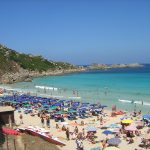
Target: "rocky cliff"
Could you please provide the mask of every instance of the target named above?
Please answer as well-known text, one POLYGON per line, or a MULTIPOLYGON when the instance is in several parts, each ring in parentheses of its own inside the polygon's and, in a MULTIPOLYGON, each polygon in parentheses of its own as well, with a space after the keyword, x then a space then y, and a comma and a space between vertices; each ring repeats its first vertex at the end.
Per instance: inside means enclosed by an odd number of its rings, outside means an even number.
POLYGON ((8 48, 2 45, 0 45, 0 83, 11 83, 23 81, 31 81, 33 76, 34 77, 49 75, 58 75, 66 73, 76 72, 79 71, 83 71, 84 69, 68 63, 60 62, 49 61, 41 56, 34 56, 29 54, 25 54, 19 53, 14 50, 8 48))

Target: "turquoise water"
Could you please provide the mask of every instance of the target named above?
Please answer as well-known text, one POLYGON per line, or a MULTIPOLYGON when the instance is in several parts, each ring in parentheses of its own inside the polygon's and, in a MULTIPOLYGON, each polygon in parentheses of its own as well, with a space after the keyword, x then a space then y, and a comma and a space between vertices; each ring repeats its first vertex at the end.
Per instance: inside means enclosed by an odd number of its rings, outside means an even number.
POLYGON ((90 103, 98 102, 111 106, 115 103, 119 108, 124 109, 131 111, 135 108, 139 110, 140 109, 146 112, 150 111, 150 97, 150 67, 145 66, 147 67, 135 69, 114 69, 106 71, 92 71, 81 73, 70 74, 61 76, 51 76, 36 78, 33 79, 33 82, 23 82, 10 85, 8 87, 19 90, 37 93, 38 95, 41 94, 52 96, 62 96, 61 99, 70 99, 70 97, 81 97, 80 101, 85 102, 92 102, 90 103), (119 102, 118 99, 124 99, 138 101, 144 101, 145 105, 137 104, 125 103, 119 102), (42 86, 58 88, 56 91, 52 89, 45 89, 35 88, 35 86, 42 86))

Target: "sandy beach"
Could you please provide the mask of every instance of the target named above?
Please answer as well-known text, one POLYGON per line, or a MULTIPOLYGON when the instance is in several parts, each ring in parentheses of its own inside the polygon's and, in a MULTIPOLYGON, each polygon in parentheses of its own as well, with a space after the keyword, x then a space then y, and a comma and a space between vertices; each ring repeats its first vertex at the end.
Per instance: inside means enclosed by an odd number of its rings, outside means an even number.
MULTIPOLYGON (((119 119, 123 117, 123 115, 119 115, 114 117, 110 117, 111 111, 107 110, 105 110, 105 112, 107 115, 108 116, 104 117, 103 125, 100 125, 100 121, 97 121, 97 117, 93 116, 84 120, 85 125, 83 126, 80 125, 82 119, 78 118, 76 121, 78 124, 77 126, 79 130, 79 132, 82 132, 82 129, 85 128, 85 133, 86 131, 86 127, 89 125, 94 125, 97 129, 96 135, 97 137, 96 141, 106 140, 105 139, 107 138, 105 137, 110 138, 114 137, 114 135, 109 135, 107 136, 101 132, 105 131, 99 128, 103 127, 101 126, 106 126, 111 124, 114 123, 120 123, 121 120, 119 119)), ((63 123, 58 123, 60 129, 56 129, 56 123, 54 120, 50 120, 50 129, 46 127, 46 123, 44 126, 45 126, 45 129, 49 130, 51 134, 52 134, 56 137, 57 137, 67 145, 63 147, 58 146, 59 149, 64 150, 76 150, 76 144, 75 140, 71 140, 71 136, 69 142, 66 138, 66 136, 65 131, 62 131, 61 128, 63 123)), ((122 150, 132 150, 136 149, 140 150, 139 146, 138 146, 141 142, 141 137, 145 135, 147 133, 145 133, 148 128, 146 126, 145 128, 141 130, 141 136, 138 136, 134 137, 134 143, 130 144, 128 144, 128 142, 124 140, 122 134, 121 137, 121 142, 118 147, 122 150)), ((32 116, 29 114, 23 114, 22 112, 23 116, 23 124, 20 124, 19 127, 25 127, 29 126, 29 125, 42 127, 41 121, 39 117, 37 116, 32 116)), ((92 148, 98 147, 102 148, 102 144, 103 143, 99 142, 95 144, 90 143, 87 139, 83 140, 84 149, 86 150, 90 150, 92 148)), ((70 132, 73 132, 76 125, 77 124, 74 124, 75 121, 70 121, 66 119, 65 120, 65 121, 67 125, 65 126, 69 127, 70 132)), ((16 110, 15 113, 15 119, 19 125, 19 120, 20 112, 19 114, 16 110)), ((129 115, 129 114, 130 113, 126 114, 129 115)))

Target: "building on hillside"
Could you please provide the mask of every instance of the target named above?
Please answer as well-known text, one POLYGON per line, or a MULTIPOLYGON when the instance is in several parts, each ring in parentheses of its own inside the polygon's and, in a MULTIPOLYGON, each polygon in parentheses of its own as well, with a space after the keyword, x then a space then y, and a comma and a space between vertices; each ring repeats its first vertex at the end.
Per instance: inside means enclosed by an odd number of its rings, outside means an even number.
POLYGON ((6 125, 7 124, 11 125, 15 123, 14 114, 15 109, 10 106, 0 106, 0 125, 6 125))

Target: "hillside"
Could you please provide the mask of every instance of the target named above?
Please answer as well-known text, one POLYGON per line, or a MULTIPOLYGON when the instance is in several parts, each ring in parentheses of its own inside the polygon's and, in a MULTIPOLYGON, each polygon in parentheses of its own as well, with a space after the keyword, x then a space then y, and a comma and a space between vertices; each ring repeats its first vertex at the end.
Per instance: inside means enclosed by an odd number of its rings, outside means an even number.
POLYGON ((50 61, 46 59, 41 56, 35 56, 28 54, 19 53, 15 51, 0 44, 0 83, 10 83, 27 80, 28 79, 32 77, 47 75, 54 75, 59 74, 67 72, 73 72, 81 69, 77 67, 68 63, 50 61))

